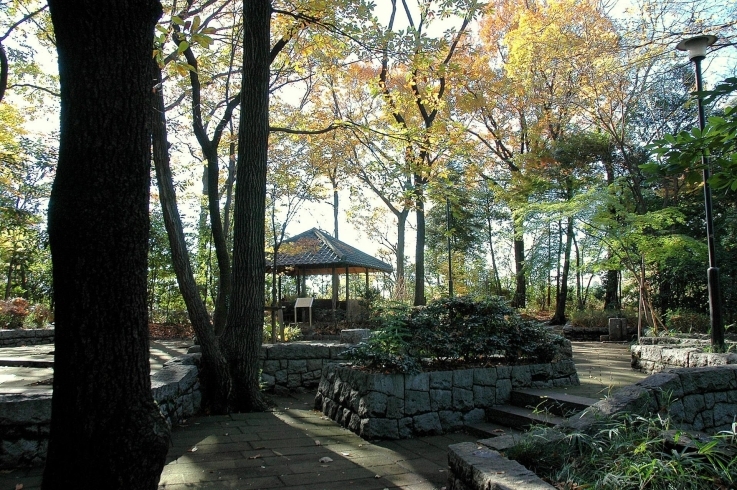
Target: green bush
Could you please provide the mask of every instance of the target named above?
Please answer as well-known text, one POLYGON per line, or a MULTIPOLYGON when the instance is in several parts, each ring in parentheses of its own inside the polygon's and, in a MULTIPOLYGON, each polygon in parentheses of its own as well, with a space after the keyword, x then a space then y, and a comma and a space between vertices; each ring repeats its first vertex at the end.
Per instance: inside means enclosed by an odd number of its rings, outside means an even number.
POLYGON ((691 311, 677 309, 675 310, 668 310, 666 317, 666 327, 673 332, 686 333, 708 333, 710 328, 710 319, 709 315, 691 311))
POLYGON ((396 372, 409 372, 418 371, 425 365, 454 362, 475 363, 498 362, 503 361, 510 364, 529 362, 550 362, 564 341, 562 337, 551 333, 541 325, 521 319, 503 298, 494 297, 481 301, 475 301, 468 297, 434 300, 427 307, 411 308, 401 304, 394 304, 384 308, 376 318, 380 325, 368 340, 350 349, 346 354, 347 358, 372 369, 396 372))

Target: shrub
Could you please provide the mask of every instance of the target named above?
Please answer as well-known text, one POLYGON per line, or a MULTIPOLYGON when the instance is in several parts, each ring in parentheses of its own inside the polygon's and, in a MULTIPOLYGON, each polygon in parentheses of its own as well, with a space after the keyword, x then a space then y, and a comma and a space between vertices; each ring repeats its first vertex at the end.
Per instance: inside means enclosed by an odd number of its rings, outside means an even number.
POLYGON ((25 319, 29 313, 29 305, 28 301, 22 298, 14 298, 9 300, 0 301, 0 328, 9 329, 18 329, 22 327, 25 319))
POLYGON ((350 349, 346 354, 348 358, 370 368, 386 371, 410 372, 418 370, 424 365, 459 361, 476 363, 504 361, 511 364, 522 362, 548 362, 553 359, 560 345, 564 342, 563 338, 551 333, 541 325, 521 319, 503 299, 494 297, 481 301, 475 301, 467 297, 435 300, 425 307, 411 309, 405 305, 395 304, 383 310, 377 318, 381 325, 368 340, 350 349))
POLYGON ((690 445, 678 443, 685 434, 672 429, 669 417, 660 415, 644 417, 623 413, 610 417, 602 418, 585 431, 572 432, 559 439, 549 440, 541 429, 529 432, 520 444, 507 451, 507 456, 516 460, 558 488, 589 488, 618 490, 624 488, 673 489, 701 489, 734 488, 737 484, 737 422, 731 430, 703 440, 693 438, 690 445))
POLYGON ((46 305, 40 304, 36 304, 30 308, 29 314, 25 317, 24 324, 26 328, 42 328, 49 324, 53 319, 53 313, 46 305))
POLYGON ((710 328, 710 316, 705 314, 691 311, 677 309, 675 310, 668 310, 666 317, 666 327, 672 331, 682 333, 708 333, 710 328))

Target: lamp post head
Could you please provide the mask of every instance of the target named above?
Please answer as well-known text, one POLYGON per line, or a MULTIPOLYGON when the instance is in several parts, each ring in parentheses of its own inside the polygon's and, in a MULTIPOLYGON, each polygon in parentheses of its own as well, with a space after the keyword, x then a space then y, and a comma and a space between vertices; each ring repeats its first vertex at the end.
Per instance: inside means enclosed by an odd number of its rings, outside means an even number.
POLYGON ((706 55, 706 48, 716 43, 717 37, 713 35, 701 35, 691 38, 685 39, 678 43, 676 47, 679 50, 688 52, 689 61, 703 60, 706 55))

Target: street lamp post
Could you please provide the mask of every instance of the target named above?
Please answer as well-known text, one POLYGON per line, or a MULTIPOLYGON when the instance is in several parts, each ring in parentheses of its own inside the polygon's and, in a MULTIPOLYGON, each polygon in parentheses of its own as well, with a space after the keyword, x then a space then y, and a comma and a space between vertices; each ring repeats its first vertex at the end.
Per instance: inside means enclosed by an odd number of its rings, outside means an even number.
MULTIPOLYGON (((724 351, 724 328, 721 314, 719 272, 716 262, 711 190, 708 181, 710 177, 710 169, 705 155, 702 151, 702 162, 707 235, 709 266, 707 271, 710 314, 711 338, 712 348, 718 352, 724 351)), ((700 35, 682 41, 675 47, 679 50, 688 52, 689 60, 694 63, 697 87, 697 100, 699 120, 699 127, 703 133, 705 126, 705 118, 702 98, 703 86, 702 79, 701 62, 706 56, 706 49, 717 40, 716 36, 710 35, 700 35)))

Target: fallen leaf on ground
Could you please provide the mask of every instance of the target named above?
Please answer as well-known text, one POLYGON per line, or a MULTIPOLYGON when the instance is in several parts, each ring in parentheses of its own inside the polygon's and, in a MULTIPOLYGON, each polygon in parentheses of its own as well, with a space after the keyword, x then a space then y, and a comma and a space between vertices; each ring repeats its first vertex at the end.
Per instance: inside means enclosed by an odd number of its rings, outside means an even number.
POLYGON ((21 483, 17 484, 16 483, 15 490, 22 490, 24 487, 25 486, 21 483))
POLYGON ((326 456, 319 459, 320 464, 321 463, 329 463, 333 461, 334 460, 329 457, 326 456))
POLYGON ((315 445, 317 446, 321 446, 321 441, 317 440, 315 440, 315 445))
POLYGON ((350 456, 350 453, 348 452, 342 452, 341 454, 344 456, 350 456))
POLYGON ((250 456, 248 458, 249 460, 256 459, 258 459, 262 457, 262 455, 260 454, 256 454, 258 455, 250 456))
POLYGON ((194 452, 198 450, 198 447, 197 446, 193 446, 190 450, 189 448, 189 452, 194 452))

